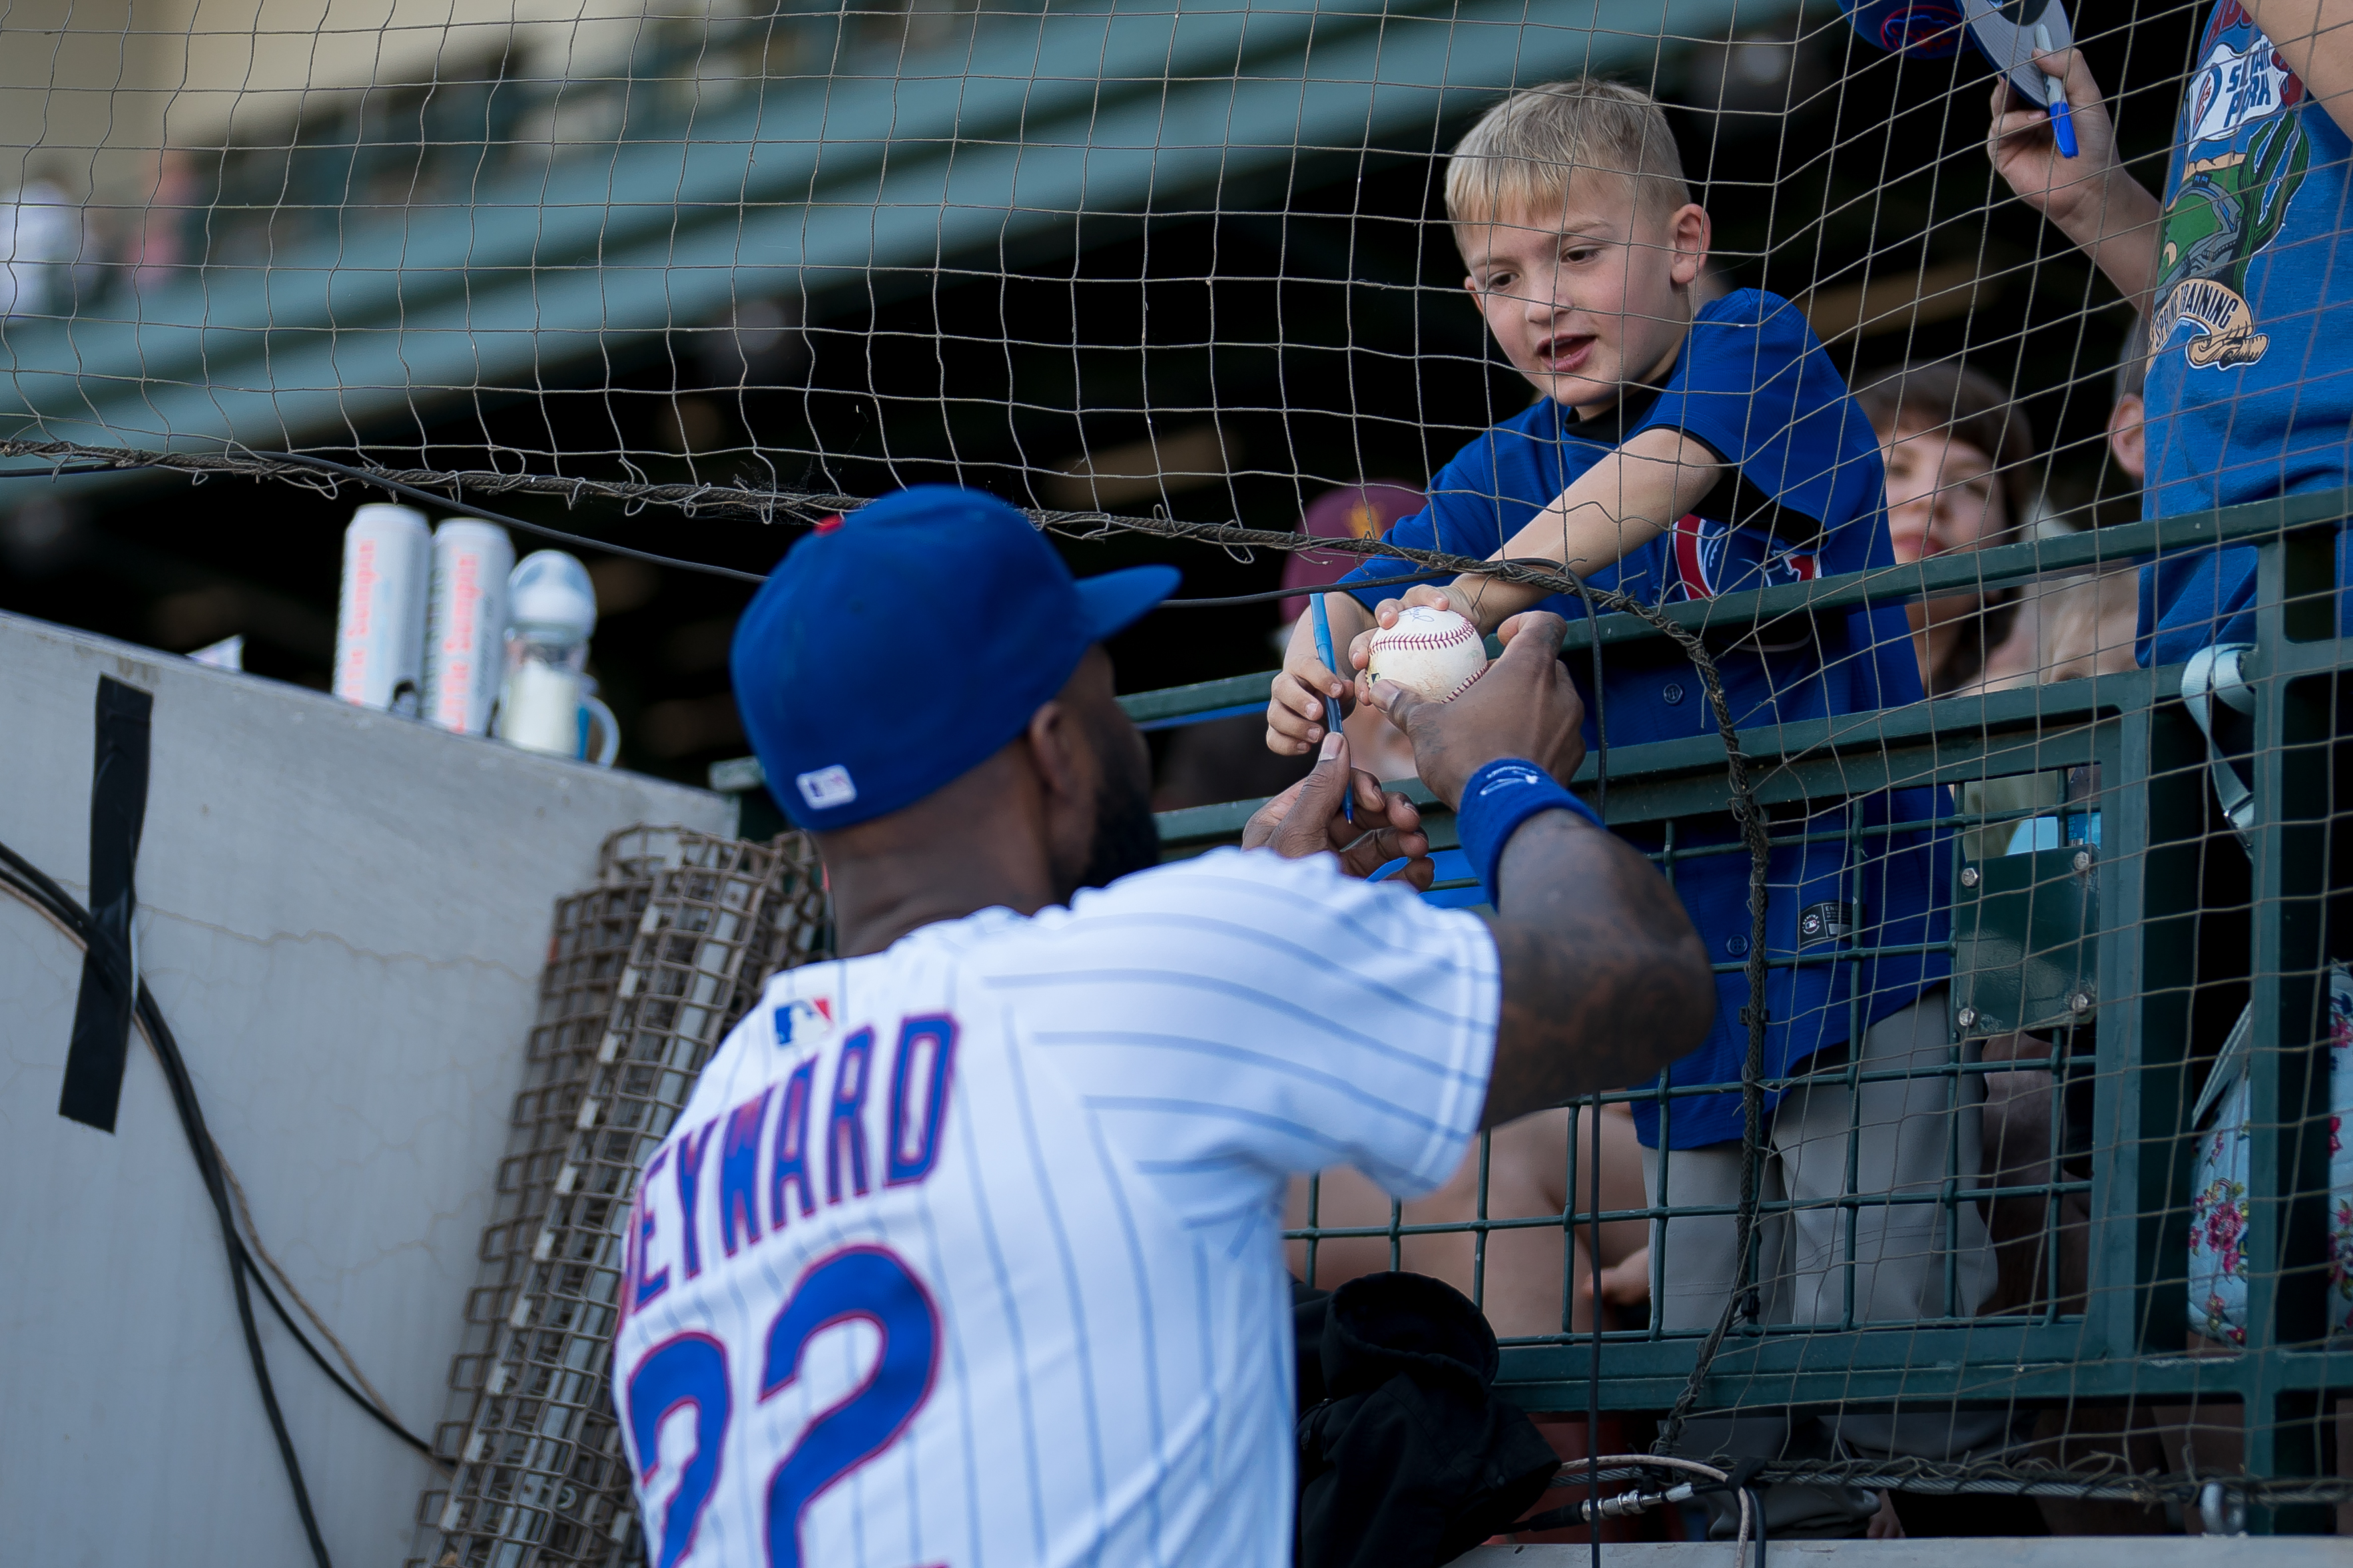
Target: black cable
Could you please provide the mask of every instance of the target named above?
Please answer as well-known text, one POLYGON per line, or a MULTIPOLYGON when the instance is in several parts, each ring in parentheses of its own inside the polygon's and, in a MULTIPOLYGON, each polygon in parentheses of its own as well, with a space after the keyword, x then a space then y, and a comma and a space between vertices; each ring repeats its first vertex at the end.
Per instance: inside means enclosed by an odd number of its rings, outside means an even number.
MULTIPOLYGON (((443 1463, 427 1440, 407 1430, 345 1377, 306 1334, 280 1299, 239 1234, 236 1240, 242 1264, 287 1331, 337 1389, 399 1441, 429 1459, 443 1463)), ((74 931, 87 947, 87 930, 95 928, 84 910, 52 881, 0 843, 0 876, 74 931), (26 886, 24 877, 39 878, 39 884, 26 886)), ((217 1163, 208 1141, 206 1152, 217 1163)))
MULTIPOLYGON (((241 1242, 237 1236, 225 1184, 209 1154, 209 1139, 175 1043, 142 981, 137 987, 137 1010, 164 1064, 165 1077, 220 1222, 243 1334, 259 1393, 315 1563, 322 1568, 332 1568, 270 1376, 248 1290, 241 1242)), ((110 983, 128 992, 133 976, 129 956, 57 883, 3 844, 0 858, 16 875, 11 881, 28 882, 41 896, 39 901, 79 935, 87 951, 107 970, 110 983)))
POLYGON ((425 505, 460 511, 484 521, 582 547, 646 562, 758 584, 766 582, 765 574, 663 555, 559 530, 473 505, 456 495, 446 497, 402 482, 370 470, 309 455, 256 451, 253 458, 312 468, 371 486, 425 505))
POLYGON ((1724 1483, 1707 1489, 1728 1491, 1736 1499, 1746 1499, 1756 1531, 1756 1568, 1767 1568, 1767 1528, 1762 1494, 1769 1483, 1761 1479, 1761 1473, 1767 1461, 1763 1457, 1750 1456, 1736 1464, 1724 1483))
POLYGON ((1459 574, 1448 569, 1373 580, 1337 582, 1327 584, 1288 587, 1236 595, 1162 600, 1156 609, 1181 609, 1236 606, 1336 591, 1352 593, 1357 590, 1422 584, 1453 577, 1459 574))
POLYGON ((400 1442, 437 1464, 447 1464, 427 1440, 409 1431, 344 1378, 295 1322, 240 1242, 240 1249, 246 1252, 246 1266, 277 1317, 326 1377, 358 1407, 400 1442))
MULTIPOLYGON (((296 1322, 238 1233, 236 1240, 241 1262, 281 1323, 333 1385, 363 1411, 401 1442, 425 1457, 439 1461, 427 1441, 406 1429, 342 1374, 296 1322)), ((4 878, 75 930, 77 937, 86 939, 85 922, 95 929, 85 910, 45 877, 40 878, 47 887, 26 886, 16 875, 4 878)), ((14 871, 23 876, 42 876, 1 843, 0 857, 11 863, 0 872, 14 871)), ((208 1140, 200 1163, 218 1163, 208 1140)), ((153 1016, 160 1024, 160 1009, 155 1007, 153 1016)), ((144 1010, 141 1015, 143 1021, 151 1016, 144 1010)), ((170 1048, 177 1053, 175 1037, 170 1048)), ((167 1025, 163 1036, 170 1037, 167 1025)))
MULTIPOLYGON (((248 1274, 286 1328, 340 1390, 405 1443, 430 1458, 431 1446, 402 1427, 343 1379, 299 1328, 260 1273, 236 1225, 226 1182, 181 1051, 151 992, 142 981, 137 984, 136 1010, 163 1068, 184 1131, 218 1219, 249 1361, 312 1555, 319 1568, 332 1567, 278 1398, 251 1305, 248 1274)), ((128 991, 133 975, 129 955, 61 886, 2 842, 0 858, 7 881, 69 930, 105 969, 111 983, 128 991)))

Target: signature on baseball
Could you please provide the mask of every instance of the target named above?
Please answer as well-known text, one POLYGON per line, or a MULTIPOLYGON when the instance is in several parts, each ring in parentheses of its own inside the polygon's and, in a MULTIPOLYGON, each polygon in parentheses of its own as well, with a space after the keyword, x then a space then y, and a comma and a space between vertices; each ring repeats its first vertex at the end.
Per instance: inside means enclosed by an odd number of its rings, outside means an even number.
POLYGON ((1417 605, 1399 609, 1395 626, 1376 631, 1369 647, 1368 675, 1375 680, 1387 679, 1426 699, 1447 701, 1466 690, 1484 674, 1488 662, 1483 639, 1472 622, 1453 611, 1417 605))

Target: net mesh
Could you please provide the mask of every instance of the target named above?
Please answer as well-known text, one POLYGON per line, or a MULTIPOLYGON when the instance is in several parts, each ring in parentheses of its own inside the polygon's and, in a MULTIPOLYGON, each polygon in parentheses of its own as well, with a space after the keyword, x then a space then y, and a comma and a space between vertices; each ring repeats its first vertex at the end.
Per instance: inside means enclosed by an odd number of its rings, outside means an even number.
MULTIPOLYGON (((6 458, 24 476, 0 534, 11 570, 30 574, 64 515, 172 502, 192 528, 270 514, 329 523, 359 492, 329 461, 660 556, 756 573, 804 522, 907 483, 955 479, 1016 500, 1084 563, 1173 559, 1198 594, 1271 591, 1294 558, 1398 557, 1364 537, 1299 532, 1319 497, 1377 479, 1419 488, 1476 435, 1530 398, 1471 303, 1440 195, 1448 148, 1505 90, 1594 71, 1659 97, 1714 233, 1695 298, 1758 288, 1792 300, 1852 388, 1915 366, 1877 405, 1938 445, 1879 458, 1931 521, 1898 569, 1676 601, 1595 592, 1567 652, 1659 671, 1658 700, 1696 718, 1684 739, 1609 749, 1608 816, 1680 879, 1723 859, 1825 846, 1859 867, 1887 839, 1873 797, 1928 791, 1950 925, 1923 941, 1954 973, 1902 1029, 1842 1000, 1841 1046, 1791 1068, 1623 1091, 1494 1133, 1440 1195, 1403 1208, 1335 1173, 1294 1194, 1293 1267, 1316 1285, 1400 1264, 1459 1282, 1498 1322, 1513 1397, 1694 1454, 1768 1452, 1783 1493, 2000 1494, 2063 1530, 2325 1529, 2353 1459, 2338 1431, 2353 1171, 2340 1172, 2338 1058, 2353 1047, 2353 988, 2337 964, 2342 716, 2330 585, 2345 419, 2268 507, 2142 507, 2134 427, 2147 353, 2128 299, 1991 168, 1986 63, 1886 53, 1831 7, 1746 0, 1611 0, 1536 13, 1508 4, 664 8, 609 4, 138 13, 19 5, 45 47, 11 51, 0 117, 17 190, 0 208, 6 458), (1927 626, 1889 636, 1937 699, 1779 725, 1716 708, 1719 667, 1757 656, 1741 639, 1873 602, 1912 605, 1927 626), (2136 665, 2137 565, 2230 539, 2262 558, 2245 679, 2189 706, 2177 664, 2136 665), (1739 1137, 1651 1155, 1631 1123, 1718 1094, 1743 1100, 1739 1137), (1933 366, 1957 358, 1994 390, 1989 405, 1933 366), (1983 461, 1949 468, 1948 428, 1983 461)), ((602 1488, 600 1511, 518 1492, 529 1414, 499 1376, 561 1377, 593 1330, 508 1324, 548 1237, 611 1263, 607 1220, 551 1221, 595 1051, 581 1028, 610 1004, 653 885, 634 872, 567 912, 569 977, 543 1031, 444 1431, 463 1468, 425 1516, 459 1562, 586 1561, 627 1520, 607 1415, 575 1384, 556 1487, 602 1488)), ((1155 746, 1170 853, 1227 842, 1289 766, 1257 749, 1274 609, 1205 609, 1183 639, 1136 632, 1114 648, 1155 746)), ((2128 176, 2153 193, 2221 89, 2292 108, 2281 58, 2212 53, 2237 7, 2140 2, 2073 19, 2128 176)), ((2149 280, 2230 283, 2281 236, 2318 244, 2340 224, 2297 194, 2342 189, 2341 142, 2316 133, 2174 174, 2207 204, 2149 280)), ((1848 891, 1808 897, 1813 933, 1711 952, 1761 1033, 1775 975, 1875 963, 1862 873, 1848 891)), ((2221 500, 2265 500, 2237 442, 2161 454, 2221 500)), ((2329 410, 2332 342, 2273 322, 2274 348, 2329 410)), ((1439 552, 1404 559, 1569 595, 1566 577, 1439 552)), ((2217 316, 2203 336, 2252 348, 2219 295, 2166 296, 2217 316)), ((1475 879, 1450 861, 1435 891, 1475 902, 1475 879)))
MULTIPOLYGON (((1461 268, 1434 198, 1447 146, 1499 89, 1595 70, 1666 97, 1715 226, 1715 278, 1798 298, 1826 340, 1936 353, 1956 348, 2024 395, 2073 457, 2092 456, 2123 321, 2084 266, 2017 203, 1995 198, 1980 148, 1987 73, 1971 57, 1906 61, 1858 41, 1834 13, 1680 0, 1526 18, 1517 7, 986 8, 484 14, 434 25, 327 9, 323 23, 115 27, 68 9, 54 56, 20 63, 12 142, 21 157, 8 331, 25 430, 134 447, 355 449, 415 467, 521 468, 627 480, 649 470, 856 496, 950 473, 1051 507, 1250 517, 1372 474, 1418 480, 1472 433, 1525 403, 1457 293, 1461 268)), ((2129 145, 2145 162, 2163 150, 2194 13, 2154 6, 2097 39, 2129 145)))

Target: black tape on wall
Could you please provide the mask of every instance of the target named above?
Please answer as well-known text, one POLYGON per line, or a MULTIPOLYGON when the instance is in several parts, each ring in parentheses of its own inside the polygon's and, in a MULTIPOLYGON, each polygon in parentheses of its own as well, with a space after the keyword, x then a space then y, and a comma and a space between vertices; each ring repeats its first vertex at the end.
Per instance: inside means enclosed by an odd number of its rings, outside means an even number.
MULTIPOLYGON (((131 922, 136 901, 133 874, 143 822, 149 779, 152 694, 102 676, 97 689, 90 858, 90 910, 99 929, 123 952, 131 952, 131 922)), ((103 1131, 114 1131, 135 995, 116 978, 116 972, 93 952, 85 957, 59 1105, 59 1115, 103 1131)))

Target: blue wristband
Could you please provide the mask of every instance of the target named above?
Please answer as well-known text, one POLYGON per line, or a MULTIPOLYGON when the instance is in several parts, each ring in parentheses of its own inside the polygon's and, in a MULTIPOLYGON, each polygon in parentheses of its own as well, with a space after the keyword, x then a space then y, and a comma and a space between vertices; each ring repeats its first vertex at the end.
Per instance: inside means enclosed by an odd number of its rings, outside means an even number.
POLYGON ((1491 903, 1497 901, 1497 873, 1502 852, 1515 830, 1530 816, 1547 810, 1566 808, 1599 827, 1607 827, 1591 807, 1535 764, 1518 759, 1500 759, 1481 766, 1465 784, 1457 815, 1457 827, 1461 846, 1480 876, 1491 903))

